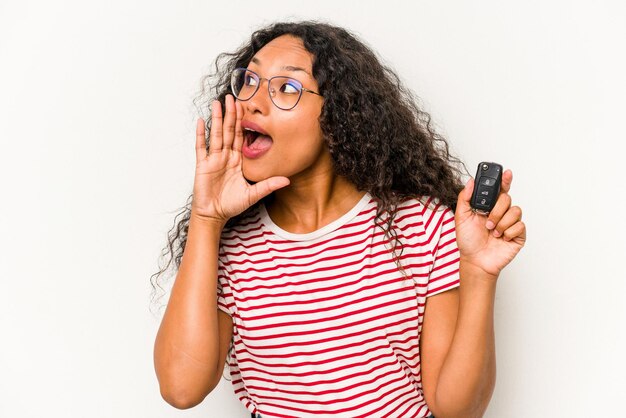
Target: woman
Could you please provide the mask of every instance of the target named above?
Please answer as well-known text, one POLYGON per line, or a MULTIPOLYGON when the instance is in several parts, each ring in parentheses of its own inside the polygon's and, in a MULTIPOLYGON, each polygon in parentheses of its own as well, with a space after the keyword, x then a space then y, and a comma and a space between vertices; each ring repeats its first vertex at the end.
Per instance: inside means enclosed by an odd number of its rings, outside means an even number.
POLYGON ((519 207, 510 205, 511 170, 504 171, 498 203, 487 217, 472 211, 469 205, 473 184, 471 176, 464 188, 445 140, 432 131, 429 115, 417 108, 412 97, 391 70, 381 65, 373 52, 346 30, 319 22, 276 23, 259 30, 220 69, 212 109, 207 148, 204 120, 197 120, 196 169, 192 199, 170 242, 181 241, 175 258, 178 272, 155 343, 155 367, 163 398, 178 409, 199 404, 221 379, 227 357, 235 393, 255 417, 314 416, 481 417, 495 386, 495 357, 493 311, 497 277, 525 244, 526 232, 519 207))

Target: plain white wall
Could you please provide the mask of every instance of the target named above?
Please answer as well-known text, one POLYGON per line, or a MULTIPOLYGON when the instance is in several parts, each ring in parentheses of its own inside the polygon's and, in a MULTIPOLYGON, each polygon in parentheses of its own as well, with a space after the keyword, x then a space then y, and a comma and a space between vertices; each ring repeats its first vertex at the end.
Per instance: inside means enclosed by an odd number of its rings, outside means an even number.
POLYGON ((617 416, 623 408, 626 373, 624 258, 626 254, 623 175, 626 99, 626 9, 622 1, 524 1, 308 2, 110 1, 0 1, 0 278, 0 417, 246 417, 226 380, 196 408, 180 412, 161 400, 152 362, 153 341, 160 319, 149 312, 150 275, 157 270, 157 260, 176 213, 191 192, 193 179, 195 110, 191 101, 218 52, 235 50, 260 25, 284 18, 320 18, 350 29, 371 45, 421 99, 455 154, 464 160, 473 176, 479 160, 494 160, 513 170, 512 203, 521 206, 528 231, 528 244, 500 276, 496 301, 497 386, 486 416, 491 418, 617 416))

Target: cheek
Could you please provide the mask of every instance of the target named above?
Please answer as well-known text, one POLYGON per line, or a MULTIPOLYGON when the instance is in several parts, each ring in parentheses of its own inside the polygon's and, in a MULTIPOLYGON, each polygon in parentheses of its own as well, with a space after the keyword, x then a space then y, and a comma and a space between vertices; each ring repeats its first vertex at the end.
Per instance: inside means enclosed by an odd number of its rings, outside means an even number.
POLYGON ((312 123, 301 125, 285 136, 283 141, 279 145, 279 149, 280 153, 284 158, 300 165, 307 163, 312 163, 318 156, 324 145, 324 139, 318 123, 312 123))
POLYGON ((263 158, 256 160, 243 160, 242 170, 245 178, 251 181, 256 182, 266 179, 273 176, 283 176, 290 177, 316 165, 320 160, 321 155, 325 152, 325 144, 321 133, 319 129, 316 131, 294 132, 292 136, 288 136, 284 137, 280 140, 275 141, 269 153, 263 158))
POLYGON ((244 158, 242 169, 245 178, 251 181, 257 182, 270 177, 279 175, 288 177, 298 173, 314 165, 320 158, 325 149, 325 142, 319 124, 319 109, 318 111, 281 121, 282 130, 276 131, 272 148, 266 156, 257 160, 248 160, 244 158))
POLYGON ((294 144, 307 145, 311 146, 320 145, 323 141, 323 137, 319 123, 318 116, 319 118, 319 111, 317 112, 308 112, 307 116, 294 120, 291 126, 290 132, 286 133, 286 138, 294 138, 294 144))
POLYGON ((276 148, 276 154, 280 154, 286 158, 291 157, 302 161, 308 156, 316 154, 316 152, 323 144, 323 137, 318 121, 320 109, 304 109, 303 106, 302 112, 286 115, 280 124, 281 128, 278 132, 275 144, 276 148))
POLYGON ((324 147, 324 142, 321 136, 317 136, 314 132, 309 132, 290 137, 278 144, 275 143, 275 148, 269 157, 267 169, 271 170, 272 175, 292 176, 315 165, 324 147))

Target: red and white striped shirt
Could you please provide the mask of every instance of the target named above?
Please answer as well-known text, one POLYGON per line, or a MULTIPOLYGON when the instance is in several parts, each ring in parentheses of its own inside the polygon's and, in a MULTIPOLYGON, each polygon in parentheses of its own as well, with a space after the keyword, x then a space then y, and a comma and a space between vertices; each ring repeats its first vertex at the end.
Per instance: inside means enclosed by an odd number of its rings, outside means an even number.
POLYGON ((451 209, 428 198, 407 200, 399 206, 393 227, 404 246, 400 259, 407 275, 403 276, 394 262, 384 230, 374 224, 377 202, 367 192, 355 207, 340 218, 314 232, 303 234, 289 233, 274 224, 263 205, 236 225, 222 231, 218 266, 218 307, 232 317, 234 350, 231 354, 230 370, 235 393, 248 409, 265 417, 383 417, 426 417, 431 415, 422 392, 419 343, 426 298, 459 286, 459 252, 456 241, 454 214, 451 209))

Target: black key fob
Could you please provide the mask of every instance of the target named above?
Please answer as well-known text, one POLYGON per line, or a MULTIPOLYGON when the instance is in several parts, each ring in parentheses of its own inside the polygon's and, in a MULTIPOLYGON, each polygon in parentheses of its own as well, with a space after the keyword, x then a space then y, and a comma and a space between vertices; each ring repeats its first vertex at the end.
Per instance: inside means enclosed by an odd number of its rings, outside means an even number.
POLYGON ((492 210, 495 205, 500 192, 503 169, 501 165, 493 162, 480 162, 477 171, 474 181, 473 193, 470 201, 470 205, 474 211, 486 215, 492 210))

